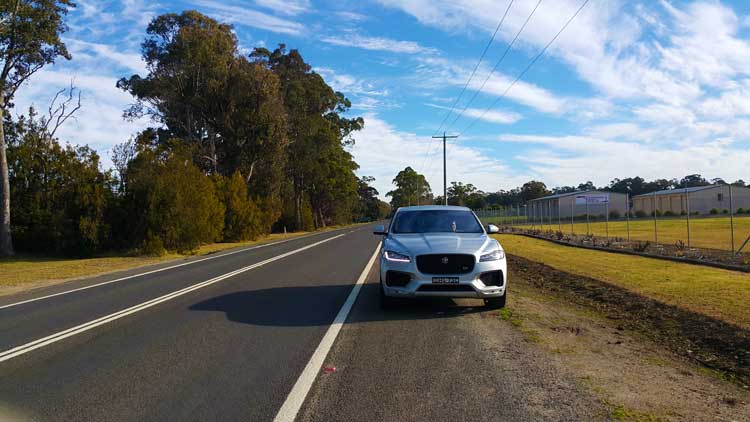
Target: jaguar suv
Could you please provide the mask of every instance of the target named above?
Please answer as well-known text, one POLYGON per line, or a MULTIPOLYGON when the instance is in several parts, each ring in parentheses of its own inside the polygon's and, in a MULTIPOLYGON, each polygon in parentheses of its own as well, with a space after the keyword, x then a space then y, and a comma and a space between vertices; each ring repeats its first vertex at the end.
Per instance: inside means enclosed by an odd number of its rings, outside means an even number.
POLYGON ((481 298, 488 307, 499 308, 506 306, 507 270, 505 254, 499 242, 488 235, 499 231, 496 226, 489 225, 485 228, 470 208, 451 206, 417 206, 399 208, 395 213, 388 227, 376 226, 374 234, 383 236, 380 261, 381 300, 384 307, 392 305, 395 298, 404 298, 430 296, 458 298, 481 298))

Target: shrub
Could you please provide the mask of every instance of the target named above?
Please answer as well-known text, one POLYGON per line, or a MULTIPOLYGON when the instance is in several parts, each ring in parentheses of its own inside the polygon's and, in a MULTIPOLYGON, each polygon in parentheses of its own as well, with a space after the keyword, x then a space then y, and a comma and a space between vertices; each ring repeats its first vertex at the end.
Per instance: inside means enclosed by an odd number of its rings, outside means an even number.
POLYGON ((609 218, 612 219, 618 219, 622 216, 621 215, 618 210, 613 210, 609 212, 609 218))
POLYGON ((635 212, 635 217, 639 218, 643 218, 647 216, 647 214, 646 212, 642 210, 639 210, 635 212))
POLYGON ((722 209, 722 214, 729 214, 729 210, 727 209, 722 209))
POLYGON ((247 186, 244 179, 239 172, 235 172, 233 176, 227 178, 220 176, 215 176, 214 181, 217 193, 225 209, 222 241, 232 242, 254 240, 267 232, 269 228, 264 225, 263 213, 256 203, 249 197, 247 186))
POLYGON ((175 155, 162 159, 150 151, 143 151, 131 164, 128 170, 128 202, 130 221, 136 222, 131 231, 131 241, 143 249, 151 249, 151 244, 157 244, 156 238, 160 239, 164 249, 182 252, 193 250, 201 244, 220 240, 224 226, 225 208, 216 195, 214 183, 186 158, 175 155))
POLYGON ((719 210, 715 208, 714 208, 709 211, 709 212, 711 215, 715 215, 719 214, 719 210))
POLYGON ((691 215, 695 216, 699 216, 700 214, 700 212, 698 211, 695 211, 691 212, 691 215))
POLYGON ((741 207, 736 210, 736 214, 743 214, 747 211, 743 208, 741 207))
POLYGON ((687 212, 684 210, 683 210, 680 212, 680 216, 687 216, 687 212))
POLYGON ((652 218, 654 216, 658 217, 662 216, 662 211, 660 210, 656 210, 656 211, 651 213, 652 218))
POLYGON ((663 215, 668 217, 672 217, 676 216, 676 214, 670 210, 666 211, 665 211, 663 215))

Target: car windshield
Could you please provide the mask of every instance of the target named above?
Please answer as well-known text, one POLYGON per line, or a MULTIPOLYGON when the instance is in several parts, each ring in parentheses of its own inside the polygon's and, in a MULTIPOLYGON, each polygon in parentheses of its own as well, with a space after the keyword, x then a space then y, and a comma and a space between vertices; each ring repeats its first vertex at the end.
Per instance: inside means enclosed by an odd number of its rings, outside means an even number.
POLYGON ((423 211, 410 211, 397 213, 391 232, 394 233, 447 233, 451 232, 460 233, 482 233, 483 230, 481 225, 470 211, 450 210, 425 210, 423 211))

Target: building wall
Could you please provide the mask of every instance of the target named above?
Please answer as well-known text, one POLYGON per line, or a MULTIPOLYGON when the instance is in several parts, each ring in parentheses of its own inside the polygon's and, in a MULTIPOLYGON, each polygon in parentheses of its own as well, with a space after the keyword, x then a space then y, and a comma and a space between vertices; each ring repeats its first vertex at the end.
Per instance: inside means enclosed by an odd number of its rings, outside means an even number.
POLYGON ((607 212, 616 211, 623 217, 627 209, 627 195, 617 193, 596 191, 555 198, 547 200, 540 200, 531 202, 528 207, 530 218, 534 218, 538 221, 548 222, 551 217, 553 225, 558 219, 569 219, 572 212, 574 216, 586 216, 586 204, 576 205, 575 200, 576 196, 585 195, 609 195, 610 204, 590 205, 588 211, 590 215, 607 215, 607 212))
MULTIPOLYGON (((730 208, 729 201, 729 190, 728 186, 718 186, 716 187, 697 191, 689 193, 689 204, 685 192, 677 190, 673 193, 653 197, 648 195, 640 196, 633 198, 634 212, 642 211, 649 215, 653 212, 652 202, 655 203, 655 208, 663 213, 669 211, 679 215, 684 211, 687 212, 688 206, 691 213, 697 212, 702 215, 709 214, 712 209, 716 209, 720 211, 730 208)), ((733 209, 736 214, 738 208, 750 209, 750 188, 732 187, 732 195, 733 209)))

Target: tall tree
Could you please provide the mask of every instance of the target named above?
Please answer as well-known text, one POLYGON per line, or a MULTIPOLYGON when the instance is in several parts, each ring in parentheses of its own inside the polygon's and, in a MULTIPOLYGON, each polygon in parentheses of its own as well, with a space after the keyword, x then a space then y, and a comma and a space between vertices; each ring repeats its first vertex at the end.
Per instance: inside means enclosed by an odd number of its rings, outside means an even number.
POLYGON ((143 57, 149 73, 144 77, 137 75, 119 80, 117 86, 133 95, 138 101, 124 112, 126 118, 149 116, 164 128, 157 131, 156 142, 168 142, 179 139, 190 147, 194 163, 204 172, 232 176, 238 171, 248 185, 250 193, 267 218, 265 223, 268 228, 281 214, 280 197, 286 159, 284 152, 287 146, 286 119, 279 79, 271 70, 240 55, 232 26, 218 22, 196 11, 186 11, 179 14, 164 14, 153 19, 147 29, 147 36, 142 46, 143 57))
POLYGON ((11 230, 11 212, 10 208, 11 196, 4 127, 4 116, 12 105, 13 98, 20 86, 32 75, 46 65, 52 63, 60 56, 70 60, 70 55, 60 37, 67 29, 63 18, 74 4, 69 0, 5 0, 0 3, 0 60, 2 64, 0 75, 0 192, 2 207, 0 218, 0 256, 8 256, 13 254, 13 248, 11 230))
POLYGON ((358 167, 346 148, 354 143, 351 134, 363 127, 365 121, 361 117, 347 118, 341 116, 351 108, 351 103, 339 92, 334 91, 312 68, 295 49, 287 51, 284 44, 272 51, 264 48, 256 48, 250 56, 251 60, 268 68, 279 77, 287 118, 287 135, 289 139, 287 173, 287 179, 292 186, 287 186, 287 202, 292 202, 292 207, 284 207, 294 214, 284 216, 284 224, 302 228, 308 208, 317 226, 324 226, 331 222, 344 221, 350 218, 357 202, 357 179, 354 172, 358 167))
POLYGON ((544 183, 539 181, 530 181, 521 186, 520 197, 524 203, 525 202, 545 196, 549 195, 549 191, 544 183))
POLYGON ((710 185, 711 183, 699 174, 692 174, 686 176, 679 181, 679 187, 697 187, 710 185))
POLYGON ((399 172, 392 182, 397 188, 389 192, 385 195, 391 198, 391 205, 393 209, 405 206, 423 204, 429 204, 433 202, 431 188, 424 175, 418 173, 410 167, 406 167, 405 169, 399 172))

